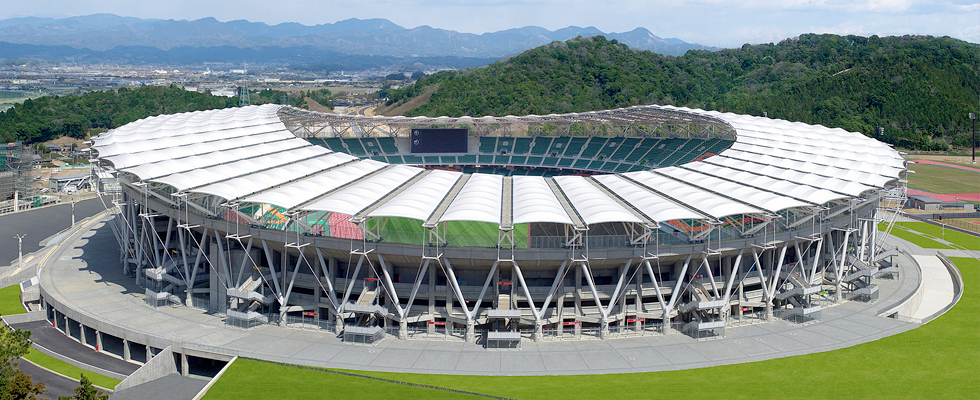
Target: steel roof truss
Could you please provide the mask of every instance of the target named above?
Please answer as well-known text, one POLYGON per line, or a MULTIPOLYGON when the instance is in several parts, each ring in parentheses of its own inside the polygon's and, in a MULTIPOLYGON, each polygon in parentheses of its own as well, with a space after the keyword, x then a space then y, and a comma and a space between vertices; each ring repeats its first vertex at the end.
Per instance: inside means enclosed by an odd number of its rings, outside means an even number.
POLYGON ((431 215, 427 219, 423 225, 423 227, 429 228, 431 233, 432 228, 437 227, 439 221, 459 193, 465 185, 471 175, 463 174, 457 180, 453 186, 440 202, 431 215))

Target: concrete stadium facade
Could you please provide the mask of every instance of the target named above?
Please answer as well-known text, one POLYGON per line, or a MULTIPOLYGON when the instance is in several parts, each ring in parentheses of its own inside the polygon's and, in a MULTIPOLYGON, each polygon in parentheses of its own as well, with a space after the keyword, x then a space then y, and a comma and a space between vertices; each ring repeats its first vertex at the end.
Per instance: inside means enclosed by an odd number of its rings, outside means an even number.
MULTIPOLYGON (((882 210, 902 207, 904 161, 894 149, 858 133, 763 118, 662 106, 644 106, 577 114, 513 117, 413 118, 334 115, 270 105, 162 116, 143 119, 99 136, 92 143, 101 166, 116 173, 120 186, 111 226, 120 246, 124 270, 145 290, 146 301, 155 306, 182 305, 217 311, 229 325, 247 328, 269 323, 323 330, 357 343, 373 343, 385 337, 464 340, 492 347, 519 347, 524 340, 610 338, 680 331, 698 339, 723 335, 726 327, 744 320, 782 318, 802 323, 820 320, 821 308, 848 300, 875 300, 880 261, 893 254, 876 232, 882 210), (462 154, 450 164, 393 165, 380 160, 407 159, 411 128, 462 127, 470 130, 470 153, 488 152, 475 143, 504 143, 496 137, 530 138, 530 145, 580 137, 583 149, 562 152, 588 168, 557 170, 553 176, 511 176, 459 172, 462 154), (622 137, 652 138, 653 143, 682 146, 690 157, 678 165, 631 165, 622 173, 600 173, 613 159, 586 152, 590 143, 623 147, 622 137), (340 137, 355 145, 379 144, 379 150, 357 157, 310 143, 340 137), (701 153, 700 140, 727 140, 728 147, 716 153, 701 153)), ((638 152, 645 141, 620 153, 638 152)))

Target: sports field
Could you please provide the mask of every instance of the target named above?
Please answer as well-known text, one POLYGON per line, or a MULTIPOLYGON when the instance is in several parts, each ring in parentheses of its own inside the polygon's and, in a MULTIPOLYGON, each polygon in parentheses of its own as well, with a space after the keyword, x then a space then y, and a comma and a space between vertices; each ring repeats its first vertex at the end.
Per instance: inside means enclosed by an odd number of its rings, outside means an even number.
POLYGON ((916 173, 910 174, 908 184, 909 188, 919 189, 935 193, 976 193, 980 192, 980 173, 953 168, 935 165, 919 164, 911 164, 908 168, 916 173))
MULTIPOLYGON (((491 223, 463 221, 449 221, 441 224, 442 228, 440 232, 451 246, 478 247, 497 247, 499 225, 491 223)), ((369 220, 368 228, 380 234, 385 242, 389 242, 422 245, 424 241, 429 241, 428 230, 422 227, 422 221, 405 218, 380 218, 369 220)), ((518 248, 528 248, 528 224, 515 224, 514 229, 514 239, 518 248)))

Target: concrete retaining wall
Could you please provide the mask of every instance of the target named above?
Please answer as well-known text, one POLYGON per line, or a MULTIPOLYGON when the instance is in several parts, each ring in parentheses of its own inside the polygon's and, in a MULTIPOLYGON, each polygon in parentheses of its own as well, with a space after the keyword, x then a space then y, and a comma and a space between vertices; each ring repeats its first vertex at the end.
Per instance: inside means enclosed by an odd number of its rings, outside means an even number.
POLYGON ((167 376, 178 372, 171 348, 168 346, 156 355, 150 360, 117 385, 113 390, 119 391, 167 376))
POLYGON ((3 322, 8 325, 31 322, 41 321, 46 319, 46 312, 43 310, 39 311, 35 311, 21 314, 6 315, 2 316, 3 322))

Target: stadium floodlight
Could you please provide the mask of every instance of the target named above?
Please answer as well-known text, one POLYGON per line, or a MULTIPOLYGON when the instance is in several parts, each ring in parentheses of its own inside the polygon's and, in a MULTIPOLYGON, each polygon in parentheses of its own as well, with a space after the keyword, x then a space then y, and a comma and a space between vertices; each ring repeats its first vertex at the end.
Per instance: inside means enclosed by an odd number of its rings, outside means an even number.
POLYGON ((974 112, 969 112, 969 118, 971 119, 972 123, 973 138, 972 143, 972 163, 976 165, 976 131, 975 127, 976 115, 974 112))
POLYGON ((18 267, 23 268, 22 244, 22 239, 27 235, 25 234, 21 234, 19 235, 15 235, 15 236, 18 240, 18 267))

